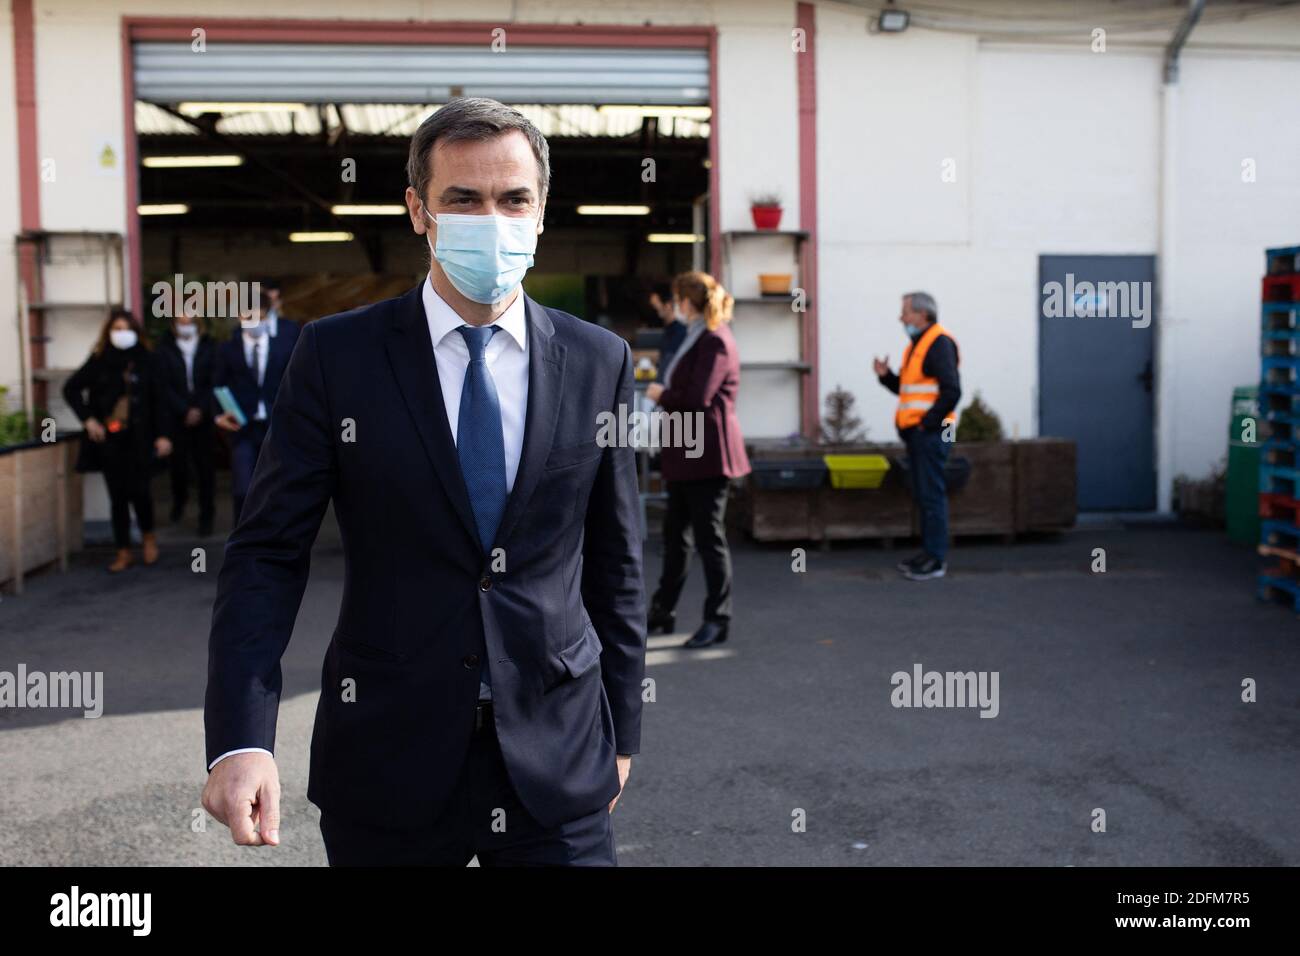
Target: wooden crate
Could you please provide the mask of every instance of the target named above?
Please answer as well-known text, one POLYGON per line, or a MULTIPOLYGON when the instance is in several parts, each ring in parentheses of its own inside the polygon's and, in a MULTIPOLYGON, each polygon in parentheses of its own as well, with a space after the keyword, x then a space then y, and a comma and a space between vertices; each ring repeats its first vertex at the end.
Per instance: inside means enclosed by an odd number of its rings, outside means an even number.
POLYGON ((909 537, 913 534, 914 520, 912 500, 903 483, 890 481, 878 489, 836 489, 829 487, 820 488, 815 498, 818 534, 811 536, 817 540, 888 539, 909 537))
POLYGON ((969 481, 962 490, 949 493, 949 531, 951 535, 1012 535, 1015 531, 1015 505, 1016 483, 1013 444, 1005 442, 956 442, 949 457, 962 457, 970 460, 971 472, 969 481))
MULTIPOLYGON (((949 493, 949 527, 951 536, 998 535, 1009 539, 1018 532, 1062 530, 1074 525, 1076 510, 1075 445, 1069 440, 1049 438, 1010 442, 968 442, 955 444, 950 455, 970 460, 972 477, 963 489, 949 493)), ((892 473, 878 490, 835 490, 827 486, 811 491, 773 491, 754 488, 750 481, 739 491, 736 512, 739 525, 759 541, 886 539, 909 537, 920 533, 916 513, 907 483, 892 473)), ((750 447, 751 460, 820 457, 827 448, 756 444, 750 447)), ((839 454, 881 454, 892 459, 906 456, 902 444, 864 444, 834 449, 839 454)))
POLYGON ((1013 442, 1016 465, 1016 528, 1017 532, 1062 530, 1074 526, 1077 515, 1077 450, 1074 441, 1058 438, 1036 438, 1013 442))
POLYGON ((68 555, 82 547, 82 497, 81 476, 73 470, 78 440, 44 444, 38 443, 0 450, 0 584, 9 584, 17 594, 22 592, 23 575, 37 568, 54 563, 66 570, 68 555))

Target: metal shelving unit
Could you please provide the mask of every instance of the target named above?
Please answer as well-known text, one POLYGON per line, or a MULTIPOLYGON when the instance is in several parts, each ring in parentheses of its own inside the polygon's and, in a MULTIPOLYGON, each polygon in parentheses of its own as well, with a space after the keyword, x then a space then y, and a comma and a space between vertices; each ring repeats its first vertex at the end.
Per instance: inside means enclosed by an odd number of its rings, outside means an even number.
MULTIPOLYGON (((810 295, 801 302, 802 309, 792 308, 794 301, 792 295, 745 295, 734 298, 737 309, 783 307, 797 324, 798 352, 783 359, 742 362, 742 370, 786 372, 800 377, 798 419, 805 432, 810 421, 816 422, 816 396, 811 394, 811 373, 815 358, 811 353, 808 317, 814 307, 810 295)), ((804 230, 754 230, 728 230, 722 233, 722 249, 723 283, 730 290, 741 288, 735 269, 736 248, 739 243, 783 239, 791 245, 792 289, 806 289, 806 250, 810 234, 804 230)))
POLYGON ((1262 282, 1259 407, 1262 448, 1259 471, 1260 555, 1274 561, 1262 569, 1257 582, 1260 599, 1280 599, 1300 612, 1300 246, 1267 249, 1265 275, 1262 282))
POLYGON ((55 231, 37 230, 18 233, 15 242, 18 298, 17 315, 23 408, 29 415, 39 408, 48 409, 51 386, 56 386, 72 369, 47 365, 46 347, 52 340, 50 333, 51 317, 63 312, 86 313, 97 323, 106 318, 112 308, 121 308, 124 271, 124 238, 120 233, 91 231, 55 231), (48 275, 49 269, 69 264, 78 266, 100 264, 102 279, 102 300, 95 301, 81 297, 62 302, 50 295, 54 290, 48 275), (69 253, 62 247, 79 243, 84 252, 69 253))

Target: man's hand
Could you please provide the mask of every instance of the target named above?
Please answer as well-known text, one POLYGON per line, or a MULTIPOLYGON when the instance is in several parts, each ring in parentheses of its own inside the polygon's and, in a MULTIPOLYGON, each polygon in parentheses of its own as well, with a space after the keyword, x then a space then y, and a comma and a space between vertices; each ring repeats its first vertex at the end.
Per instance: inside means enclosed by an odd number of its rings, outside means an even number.
POLYGON ((229 432, 236 432, 240 430, 240 425, 232 413, 224 413, 216 416, 214 420, 217 426, 222 429, 229 432))
POLYGON ((106 435, 104 427, 96 418, 92 417, 86 419, 83 425, 85 431, 88 438, 93 442, 99 443, 104 441, 106 435))
POLYGON ((624 788, 630 772, 631 760, 631 755, 617 755, 616 762, 619 778, 620 787, 619 792, 609 804, 608 812, 612 813, 621 795, 624 788))
POLYGON ((170 439, 164 436, 160 436, 155 439, 154 446, 155 451, 158 457, 165 458, 171 455, 173 448, 170 439))
POLYGON ((878 378, 886 375, 890 372, 887 356, 882 358, 875 358, 873 361, 873 368, 878 378))
POLYGON ((188 427, 193 427, 199 425, 202 419, 202 410, 196 407, 187 408, 184 418, 184 424, 188 427))
POLYGON ((646 395, 649 400, 657 403, 665 389, 663 383, 651 383, 646 390, 646 395))
POLYGON ((211 771, 202 795, 202 806, 216 819, 229 827, 234 844, 252 846, 279 845, 280 791, 277 766, 273 757, 260 751, 225 756, 211 771))

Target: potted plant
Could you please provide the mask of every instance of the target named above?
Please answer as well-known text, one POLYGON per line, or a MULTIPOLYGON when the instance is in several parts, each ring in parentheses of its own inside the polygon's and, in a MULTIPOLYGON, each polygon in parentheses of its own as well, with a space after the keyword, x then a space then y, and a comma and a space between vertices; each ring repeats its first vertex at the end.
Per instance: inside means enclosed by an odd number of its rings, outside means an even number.
POLYGON ((782 208, 780 195, 775 192, 763 192, 751 196, 751 215, 756 229, 763 230, 776 230, 779 226, 782 215, 782 208))

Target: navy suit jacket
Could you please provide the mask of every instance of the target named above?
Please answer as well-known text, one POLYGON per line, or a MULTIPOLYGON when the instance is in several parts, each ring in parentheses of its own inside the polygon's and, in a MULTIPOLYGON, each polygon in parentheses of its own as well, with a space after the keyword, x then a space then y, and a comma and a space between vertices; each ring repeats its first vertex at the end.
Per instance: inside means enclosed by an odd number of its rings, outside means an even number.
MULTIPOLYGON (((212 387, 227 386, 250 422, 255 418, 259 399, 263 400, 269 416, 298 337, 282 335, 265 338, 269 345, 266 368, 260 389, 257 380, 256 369, 247 363, 242 332, 236 327, 233 336, 219 346, 213 375, 212 387)), ((220 414, 222 409, 213 397, 213 414, 220 414)))
POLYGON ((493 549, 481 546, 446 415, 419 285, 404 296, 310 323, 303 328, 279 393, 240 522, 229 537, 214 609, 205 714, 208 761, 237 747, 273 747, 281 682, 280 665, 306 585, 312 544, 331 499, 345 550, 345 582, 337 626, 327 651, 312 743, 308 797, 324 811, 357 821, 409 827, 433 820, 458 780, 471 738, 482 655, 489 655, 497 736, 510 778, 526 810, 547 826, 600 810, 619 792, 615 755, 639 752, 646 627, 634 449, 597 443, 600 416, 633 406, 633 364, 627 343, 607 330, 526 299, 529 381, 522 458, 493 549))

